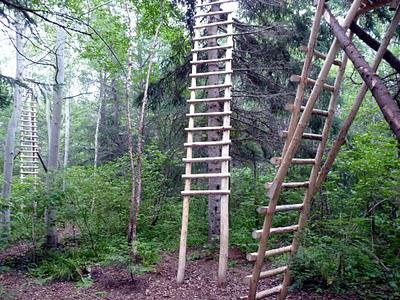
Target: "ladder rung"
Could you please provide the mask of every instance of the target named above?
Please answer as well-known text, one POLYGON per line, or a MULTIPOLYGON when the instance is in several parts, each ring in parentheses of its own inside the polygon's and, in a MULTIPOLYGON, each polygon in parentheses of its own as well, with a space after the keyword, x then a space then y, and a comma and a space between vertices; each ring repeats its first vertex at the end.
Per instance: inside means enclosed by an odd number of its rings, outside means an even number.
MULTIPOLYGON (((290 81, 293 82, 297 83, 300 82, 301 78, 301 76, 299 75, 293 75, 290 77, 290 81)), ((324 89, 328 91, 333 92, 335 91, 335 87, 331 85, 325 84, 323 85, 323 89, 324 89)), ((315 85, 316 81, 316 80, 309 78, 307 78, 307 85, 311 86, 315 85)))
MULTIPOLYGON (((316 140, 321 141, 323 137, 323 135, 319 134, 307 133, 303 133, 302 137, 303 139, 312 140, 316 140)), ((282 131, 280 135, 281 135, 282 138, 287 138, 288 134, 288 131, 282 131)))
POLYGON ((196 4, 195 8, 196 7, 204 7, 214 5, 218 5, 226 3, 234 2, 237 0, 217 0, 219 1, 207 2, 209 3, 196 4))
POLYGON ((184 196, 188 196, 205 195, 226 195, 230 194, 230 190, 196 190, 194 191, 183 191, 180 193, 184 196))
POLYGON ((187 147, 194 147, 211 146, 217 146, 230 145, 231 143, 231 141, 229 140, 227 141, 209 141, 199 142, 185 143, 184 146, 187 147))
MULTIPOLYGON (((315 49, 313 53, 315 57, 322 59, 326 59, 326 54, 320 52, 316 50, 315 49)), ((333 64, 339 66, 341 66, 341 61, 336 59, 337 60, 334 60, 333 64)), ((304 46, 302 46, 301 45, 300 50, 304 52, 308 52, 308 48, 304 46)))
POLYGON ((198 18, 203 17, 216 15, 223 14, 227 14, 235 12, 232 10, 226 11, 220 10, 222 11, 217 11, 204 13, 198 14, 195 15, 195 18, 198 18))
POLYGON ((280 292, 282 289, 282 285, 278 285, 278 286, 262 291, 257 293, 255 299, 257 300, 262 299, 269 296, 273 295, 280 292))
POLYGON ((36 171, 30 172, 32 171, 23 171, 20 173, 25 174, 38 174, 38 172, 36 171))
POLYGON ((200 29, 210 27, 217 26, 221 26, 226 25, 233 24, 233 21, 222 21, 220 22, 207 23, 203 24, 197 25, 192 28, 196 29, 200 29))
POLYGON ((192 52, 200 52, 204 51, 219 50, 224 50, 234 47, 231 45, 224 45, 220 46, 214 46, 201 48, 193 49, 192 48, 192 52))
POLYGON ((206 64, 217 63, 224 62, 232 60, 231 58, 220 58, 216 59, 209 59, 205 60, 191 61, 191 64, 206 64))
POLYGON ((202 86, 190 87, 189 90, 192 91, 205 89, 205 90, 209 89, 226 88, 232 87, 232 85, 230 84, 219 84, 217 85, 210 85, 202 86))
POLYGON ((219 161, 230 161, 231 159, 231 157, 203 157, 199 158, 189 158, 191 159, 185 158, 184 157, 183 162, 188 163, 204 162, 219 161))
POLYGON ((224 112, 208 112, 196 113, 191 114, 189 113, 185 115, 188 117, 203 117, 222 116, 231 115, 232 113, 231 111, 228 111, 224 112))
MULTIPOLYGON (((297 158, 293 158, 291 162, 293 164, 297 164, 301 165, 308 164, 315 164, 316 159, 307 159, 297 158)), ((272 157, 270 161, 272 165, 280 165, 282 160, 282 158, 280 157, 272 157)))
MULTIPOLYGON (((259 276, 259 279, 264 279, 270 277, 286 272, 288 269, 287 265, 282 267, 278 267, 280 268, 273 269, 266 271, 261 272, 259 276)), ((252 275, 249 275, 245 277, 245 282, 248 283, 249 283, 252 277, 252 275)))
MULTIPOLYGON (((309 181, 304 181, 306 182, 290 182, 282 183, 282 188, 290 189, 291 188, 308 188, 309 184, 309 181)), ((266 184, 266 188, 268 189, 272 187, 273 182, 269 182, 266 184)))
POLYGON ((191 132, 196 131, 218 131, 229 130, 233 127, 229 126, 217 126, 215 127, 199 127, 189 128, 185 128, 185 131, 191 132))
MULTIPOLYGON (((318 115, 326 117, 329 115, 329 112, 324 110, 317 109, 313 109, 312 113, 318 115)), ((305 110, 305 106, 301 106, 301 111, 303 112, 305 110)))
MULTIPOLYGON (((293 232, 298 230, 299 225, 293 225, 291 226, 281 227, 271 228, 270 230, 270 234, 279 234, 293 232)), ((260 239, 262 234, 262 231, 264 230, 254 230, 252 234, 252 237, 255 239, 260 239)))
MULTIPOLYGON (((276 206, 275 212, 282 212, 294 210, 300 210, 303 208, 303 204, 291 204, 289 205, 284 205, 276 206)), ((266 214, 268 209, 268 206, 263 206, 265 207, 261 207, 257 208, 257 212, 261 214, 266 214)))
MULTIPOLYGON (((264 257, 269 257, 278 255, 292 251, 291 250, 292 246, 285 246, 287 247, 283 247, 266 251, 264 257)), ((254 253, 248 253, 246 257, 248 261, 255 261, 257 258, 257 252, 252 252, 254 253)))
POLYGON ((212 98, 196 99, 193 100, 189 99, 188 98, 187 103, 198 103, 213 102, 217 102, 221 101, 222 102, 230 101, 233 99, 229 97, 224 97, 222 98, 212 98))
POLYGON ((228 173, 203 173, 201 174, 191 174, 185 175, 187 174, 182 175, 182 178, 185 179, 193 179, 210 178, 226 178, 230 177, 230 174, 228 173))
POLYGON ((193 38, 193 41, 199 41, 212 39, 216 39, 225 38, 231 36, 232 36, 232 34, 228 34, 228 33, 226 34, 219 34, 215 35, 203 36, 195 38, 193 38))
POLYGON ((231 74, 234 72, 232 71, 216 71, 214 72, 206 72, 202 73, 190 74, 190 77, 203 77, 215 75, 224 75, 231 74))

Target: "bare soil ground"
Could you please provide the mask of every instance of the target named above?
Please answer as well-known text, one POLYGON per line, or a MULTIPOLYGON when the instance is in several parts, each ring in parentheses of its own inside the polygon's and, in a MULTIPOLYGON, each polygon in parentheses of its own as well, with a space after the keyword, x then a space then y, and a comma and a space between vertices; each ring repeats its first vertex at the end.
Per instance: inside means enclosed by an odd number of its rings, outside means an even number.
MULTIPOLYGON (((217 285, 217 261, 210 256, 187 262, 186 279, 183 285, 178 285, 175 281, 177 266, 177 254, 164 254, 155 272, 132 278, 126 269, 117 267, 92 267, 91 276, 93 283, 89 288, 78 288, 74 282, 59 281, 41 285, 37 279, 30 277, 27 273, 14 271, 0 274, 0 300, 70 300, 74 299, 85 300, 99 299, 120 300, 128 300, 132 299, 139 300, 177 299, 190 300, 194 299, 205 300, 232 300, 247 293, 248 287, 242 278, 251 273, 252 264, 246 262, 242 254, 237 250, 232 252, 230 256, 231 266, 228 272, 228 285, 222 288, 217 285)), ((288 299, 318 299, 337 300, 345 298, 327 294, 323 295, 305 291, 290 293, 288 299)), ((0 254, 0 266, 6 256, 19 254, 15 249, 11 252, 0 254)), ((263 281, 263 288, 275 286, 279 282, 263 281)), ((24 248, 18 248, 23 252, 24 248)))

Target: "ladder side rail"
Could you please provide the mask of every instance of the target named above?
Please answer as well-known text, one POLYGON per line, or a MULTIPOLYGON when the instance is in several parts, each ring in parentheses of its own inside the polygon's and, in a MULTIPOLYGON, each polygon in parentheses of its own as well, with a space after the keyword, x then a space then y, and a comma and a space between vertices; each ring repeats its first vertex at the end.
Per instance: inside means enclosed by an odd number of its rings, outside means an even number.
POLYGON ((308 43, 300 81, 298 85, 292 111, 291 118, 289 123, 287 140, 286 139, 282 153, 282 158, 289 145, 296 127, 298 123, 300 116, 300 108, 302 104, 304 97, 305 91, 307 84, 307 79, 310 75, 311 71, 311 66, 314 55, 314 51, 316 44, 319 32, 321 25, 321 21, 325 5, 325 0, 319 1, 316 9, 316 13, 314 18, 308 43))
MULTIPOLYGON (((358 93, 352 106, 349 114, 332 146, 332 147, 327 156, 327 158, 318 175, 315 191, 316 192, 319 190, 322 184, 325 180, 334 163, 335 160, 340 150, 342 145, 345 143, 345 139, 352 124, 356 116, 368 90, 368 87, 364 81, 358 93)), ((388 46, 395 33, 397 28, 400 21, 400 8, 398 7, 392 20, 388 27, 387 31, 375 56, 372 66, 373 71, 376 72, 382 60, 388 46)))
MULTIPOLYGON (((183 283, 184 279, 186 263, 187 237, 188 231, 189 211, 190 195, 184 195, 183 200, 181 232, 179 254, 177 278, 177 283, 183 283)), ((193 147, 187 147, 186 152, 186 159, 189 161, 185 163, 185 174, 190 175, 192 174, 192 164, 190 161, 193 157, 193 147)), ((184 191, 188 193, 191 189, 191 178, 184 179, 184 191)), ((192 145, 193 141, 193 131, 187 131, 187 143, 192 145)), ((195 111, 195 104, 190 102, 189 107, 189 113, 194 115, 195 111)), ((190 129, 194 128, 194 118, 189 116, 188 127, 190 129)), ((197 74, 197 63, 192 63, 192 74, 197 74)), ((197 83, 196 77, 191 77, 191 87, 196 87, 197 83)), ((196 100, 196 91, 192 90, 190 93, 190 100, 196 100)), ((192 56, 192 60, 195 62, 198 60, 198 52, 193 52, 192 56)), ((195 37, 200 37, 200 32, 196 30, 195 33, 195 37)), ((194 48, 198 47, 199 42, 194 40, 194 48)))
MULTIPOLYGON (((308 101, 304 111, 301 117, 282 161, 268 194, 270 198, 270 203, 265 216, 259 245, 257 258, 250 283, 249 300, 254 300, 256 296, 258 279, 263 263, 271 226, 272 226, 272 217, 275 211, 284 179, 286 176, 289 166, 300 143, 302 136, 311 116, 315 103, 319 97, 326 79, 339 49, 339 42, 335 39, 329 51, 326 59, 308 101)), ((361 0, 355 0, 348 12, 344 22, 344 27, 347 29, 356 16, 357 11, 360 6, 361 0)))
MULTIPOLYGON (((228 263, 229 241, 229 194, 221 195, 221 213, 220 240, 219 267, 218 272, 218 280, 220 284, 226 284, 226 276, 228 263)), ((225 71, 228 72, 225 76, 225 84, 230 86, 225 88, 224 95, 225 98, 231 98, 232 76, 232 69, 233 46, 233 17, 231 12, 228 16, 227 34, 229 35, 226 43, 232 47, 226 50, 226 57, 228 60, 225 65, 225 71)), ((223 118, 223 127, 228 129, 223 131, 223 141, 230 141, 230 115, 225 115, 223 118)), ((229 170, 230 160, 221 161, 221 173, 230 173, 229 170)), ((230 144, 227 144, 222 146, 221 155, 223 157, 229 157, 230 144)), ((229 190, 229 177, 221 179, 221 190, 229 190)), ((224 107, 224 112, 231 112, 231 106, 230 101, 225 101, 223 105, 224 107)))
MULTIPOLYGON (((303 208, 300 214, 298 228, 294 236, 292 244, 291 255, 292 256, 296 254, 300 243, 300 239, 302 232, 307 220, 308 220, 311 207, 311 202, 314 194, 316 183, 322 160, 333 122, 338 98, 340 94, 341 86, 345 72, 348 60, 347 54, 343 54, 343 58, 334 85, 335 89, 331 96, 328 110, 329 114, 325 121, 322 133, 323 138, 319 144, 315 158, 315 163, 312 168, 311 174, 309 180, 309 186, 303 198, 303 208)), ((284 274, 284 278, 280 295, 280 299, 285 299, 287 295, 289 286, 291 281, 291 276, 289 267, 284 274)))

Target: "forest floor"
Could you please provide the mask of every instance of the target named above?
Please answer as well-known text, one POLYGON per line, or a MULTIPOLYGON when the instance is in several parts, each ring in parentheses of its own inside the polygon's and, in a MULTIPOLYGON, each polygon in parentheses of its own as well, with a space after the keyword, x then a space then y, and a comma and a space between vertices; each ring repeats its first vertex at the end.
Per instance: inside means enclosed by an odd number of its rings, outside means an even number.
MULTIPOLYGON (((30 276, 25 272, 12 271, 0 273, 0 300, 70 300, 74 299, 85 300, 99 299, 120 300, 127 300, 131 299, 140 300, 176 299, 185 300, 197 299, 202 300, 232 300, 247 294, 248 286, 242 278, 251 273, 252 265, 244 259, 244 255, 237 250, 232 250, 230 254, 230 265, 228 273, 228 285, 222 289, 217 283, 217 261, 213 256, 197 257, 197 252, 192 250, 192 255, 195 259, 188 261, 186 271, 186 279, 183 285, 179 285, 175 282, 177 266, 177 254, 164 254, 154 273, 149 273, 132 278, 124 267, 102 267, 96 266, 91 269, 91 277, 94 283, 88 288, 78 288, 74 282, 64 281, 56 281, 42 285, 39 280, 30 276)), ((347 299, 342 296, 338 296, 327 294, 318 294, 307 291, 297 291, 289 294, 288 299, 302 299, 306 300, 313 299, 325 299, 330 300, 347 299)), ((272 281, 263 281, 263 289, 279 284, 272 281)), ((9 258, 10 252, 6 255, 3 251, 0 255, 0 267, 6 256, 9 258)), ((17 251, 18 255, 24 252, 25 248, 17 251)))

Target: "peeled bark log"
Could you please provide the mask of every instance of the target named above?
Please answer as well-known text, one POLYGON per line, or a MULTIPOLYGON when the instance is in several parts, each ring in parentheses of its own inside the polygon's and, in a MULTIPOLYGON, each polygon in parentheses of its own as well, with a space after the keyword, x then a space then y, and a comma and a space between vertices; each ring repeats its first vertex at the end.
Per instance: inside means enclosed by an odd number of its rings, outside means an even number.
MULTIPOLYGON (((15 83, 14 92, 14 99, 12 115, 8 124, 7 135, 4 152, 4 176, 1 195, 5 202, 5 207, 2 209, 0 217, 1 227, 4 238, 8 239, 10 232, 10 210, 9 205, 11 190, 12 177, 14 156, 15 152, 15 138, 19 119, 20 121, 23 100, 22 97, 22 87, 15 83)), ((22 36, 24 28, 22 19, 18 14, 18 22, 16 25, 16 41, 15 45, 16 49, 16 80, 21 80, 23 77, 24 63, 23 52, 24 54, 23 43, 23 36, 22 36)))
POLYGON ((326 8, 324 15, 334 34, 343 49, 353 63, 360 75, 371 91, 391 129, 398 139, 400 139, 400 109, 394 99, 392 98, 384 84, 380 78, 368 64, 362 55, 348 37, 345 32, 328 8, 326 8))
MULTIPOLYGON (((374 50, 377 52, 380 46, 380 43, 372 37, 359 26, 354 22, 353 22, 350 27, 351 31, 355 34, 366 44, 374 50)), ((399 73, 400 73, 400 61, 393 53, 388 50, 386 50, 386 51, 383 58, 389 65, 399 73)))

